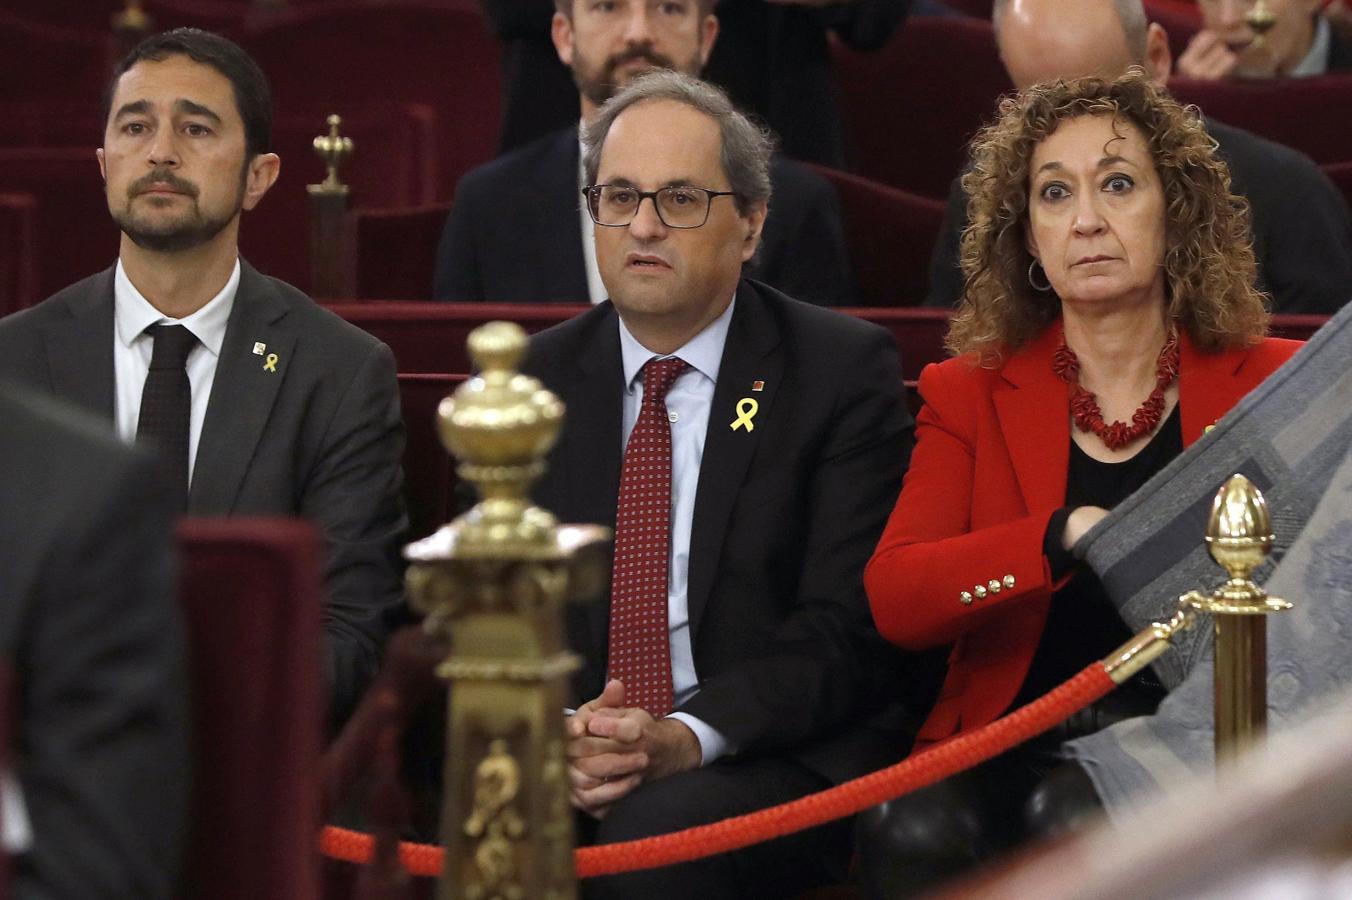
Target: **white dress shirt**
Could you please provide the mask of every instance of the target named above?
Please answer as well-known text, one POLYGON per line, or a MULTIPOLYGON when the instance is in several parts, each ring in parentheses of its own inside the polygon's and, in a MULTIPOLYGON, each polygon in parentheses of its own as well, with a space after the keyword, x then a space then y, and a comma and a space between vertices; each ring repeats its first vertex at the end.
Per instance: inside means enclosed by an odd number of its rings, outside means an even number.
POLYGON ((581 130, 583 125, 579 123, 579 163, 578 178, 579 190, 578 197, 581 222, 583 252, 590 303, 596 305, 608 299, 608 292, 602 280, 596 255, 595 225, 580 192, 582 188, 587 187, 585 168, 582 159, 584 149, 581 142, 581 130))
POLYGON ((1288 77, 1306 77, 1327 74, 1331 47, 1330 23, 1323 15, 1316 15, 1314 37, 1310 48, 1300 62, 1287 73, 1288 77))
MULTIPOLYGON (((670 356, 677 356, 690 366, 672 384, 666 398, 672 438, 672 496, 668 596, 668 619, 674 704, 679 707, 700 690, 693 657, 688 610, 688 571, 693 512, 709 416, 722 355, 735 302, 735 297, 723 314, 670 356)), ((625 384, 622 439, 625 444, 637 420, 642 401, 642 367, 651 359, 664 358, 640 345, 620 319, 619 326, 625 384)), ((677 712, 670 714, 690 727, 699 741, 704 765, 732 751, 723 735, 697 717, 677 712)))
POLYGON ((223 289, 199 310, 182 319, 171 319, 152 306, 130 282, 119 259, 116 267, 114 286, 115 320, 113 353, 115 378, 114 411, 117 434, 127 443, 135 443, 143 390, 153 351, 153 337, 145 332, 152 324, 183 324, 200 342, 190 352, 185 365, 191 388, 191 405, 188 474, 191 481, 200 436, 228 321, 240 280, 241 268, 238 259, 223 289))

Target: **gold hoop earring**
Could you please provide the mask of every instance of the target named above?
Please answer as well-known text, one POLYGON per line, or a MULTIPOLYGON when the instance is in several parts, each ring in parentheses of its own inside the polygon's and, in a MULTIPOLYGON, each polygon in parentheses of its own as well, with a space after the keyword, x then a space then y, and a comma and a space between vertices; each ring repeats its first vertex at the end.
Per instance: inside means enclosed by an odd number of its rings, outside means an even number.
MULTIPOLYGON (((1034 269, 1040 267, 1039 261, 1035 258, 1030 263, 1028 268, 1027 279, 1031 287, 1036 291, 1042 293, 1051 291, 1052 287, 1049 278, 1044 284, 1040 284, 1035 280, 1034 269)), ((1044 269, 1044 279, 1046 277, 1044 269)))

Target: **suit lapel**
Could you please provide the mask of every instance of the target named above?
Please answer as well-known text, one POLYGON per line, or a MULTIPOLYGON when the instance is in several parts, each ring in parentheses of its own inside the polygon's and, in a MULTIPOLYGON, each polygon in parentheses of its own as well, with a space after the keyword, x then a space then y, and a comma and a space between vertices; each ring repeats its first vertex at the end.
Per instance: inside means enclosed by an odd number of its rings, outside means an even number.
POLYGON ((773 406, 783 374, 783 355, 778 351, 780 332, 757 290, 744 280, 739 284, 734 312, 723 351, 708 422, 693 515, 689 565, 687 599, 691 633, 696 635, 711 592, 732 511, 748 468, 774 411, 773 406), (757 405, 752 429, 730 427, 740 418, 736 407, 743 398, 753 398, 757 405), (752 391, 754 381, 764 382, 761 391, 752 391))
POLYGON ((114 419, 114 316, 113 267, 95 277, 84 295, 67 301, 72 321, 49 329, 44 336, 52 387, 55 394, 110 421, 114 419))
POLYGON ((241 279, 224 338, 198 448, 189 500, 189 512, 201 515, 228 515, 232 510, 241 485, 294 356, 296 335, 283 326, 287 307, 268 281, 247 263, 242 261, 241 279), (255 342, 266 344, 264 356, 253 353, 255 342), (267 370, 270 354, 276 354, 275 371, 267 370))
POLYGON ((585 518, 614 527, 623 450, 622 435, 624 374, 620 348, 617 316, 612 307, 581 348, 578 389, 569 391, 570 402, 567 414, 573 422, 567 431, 573 444, 565 455, 569 471, 562 474, 568 481, 572 509, 586 512, 585 518))
POLYGON ((1011 356, 1000 370, 1006 384, 993 392, 992 397, 1013 468, 1028 511, 1032 513, 1055 509, 1064 504, 1069 460, 1070 429, 1068 408, 1070 388, 1051 371, 1051 360, 1059 338, 1059 329, 1054 326, 1048 328, 1031 344, 1011 356))
POLYGON ((1180 329, 1179 401, 1183 444, 1189 446, 1201 437, 1206 429, 1227 413, 1244 393, 1244 386, 1234 377, 1248 356, 1249 350, 1236 349, 1213 353, 1202 353, 1192 342, 1185 330, 1180 329))

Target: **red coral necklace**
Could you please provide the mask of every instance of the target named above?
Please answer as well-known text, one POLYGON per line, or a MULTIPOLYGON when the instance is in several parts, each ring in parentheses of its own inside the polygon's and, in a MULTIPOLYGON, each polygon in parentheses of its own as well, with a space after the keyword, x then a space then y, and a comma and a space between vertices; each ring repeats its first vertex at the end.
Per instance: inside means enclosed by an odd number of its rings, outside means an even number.
POLYGON ((1178 376, 1179 360, 1179 347, 1177 329, 1171 327, 1168 337, 1158 356, 1156 386, 1146 400, 1134 413, 1130 424, 1120 421, 1105 423, 1095 394, 1079 384, 1080 365, 1076 354, 1066 345, 1064 327, 1060 326, 1059 344, 1053 356, 1052 371, 1071 387, 1070 408, 1074 423, 1079 430, 1097 435, 1110 450, 1119 449, 1152 432, 1159 423, 1165 407, 1164 393, 1178 376))

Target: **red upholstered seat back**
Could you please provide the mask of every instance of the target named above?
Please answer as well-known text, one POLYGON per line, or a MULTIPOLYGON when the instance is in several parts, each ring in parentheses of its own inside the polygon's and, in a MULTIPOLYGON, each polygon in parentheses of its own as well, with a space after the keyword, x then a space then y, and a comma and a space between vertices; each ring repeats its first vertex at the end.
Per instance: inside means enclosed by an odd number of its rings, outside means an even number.
POLYGON ((36 233, 37 201, 30 193, 0 193, 0 317, 32 303, 36 292, 36 233))
POLYGON ((1265 81, 1199 81, 1177 78, 1170 80, 1169 89, 1181 102, 1197 104, 1204 114, 1228 125, 1243 128, 1301 151, 1320 163, 1335 163, 1348 160, 1352 153, 1348 124, 1352 117, 1352 76, 1343 74, 1309 78, 1280 79, 1265 81))
POLYGON ((451 207, 449 201, 410 208, 388 209, 354 209, 349 212, 346 224, 355 265, 354 296, 360 299, 375 299, 379 298, 421 300, 430 298, 438 243, 451 207))
POLYGON ((402 414, 406 430, 406 444, 403 462, 410 523, 409 540, 426 536, 451 519, 455 507, 453 496, 456 478, 452 459, 441 443, 437 429, 437 409, 441 401, 467 379, 468 375, 436 373, 432 374, 400 373, 398 377, 402 414))
POLYGON ((813 166, 835 186, 840 202, 846 241, 861 300, 869 305, 896 306, 920 303, 926 294, 928 269, 932 248, 944 218, 945 206, 939 201, 919 196, 857 176, 824 167, 813 166))
POLYGON ((20 148, 0 149, 0 193, 27 193, 37 202, 33 212, 35 292, 28 302, 39 300, 67 285, 107 267, 116 260, 119 233, 110 218, 92 142, 85 148, 20 148))
POLYGON ((293 520, 188 520, 181 522, 178 531, 182 554, 180 593, 188 630, 195 729, 194 783, 183 895, 198 900, 311 900, 318 895, 318 859, 314 849, 320 810, 318 763, 323 713, 320 621, 323 599, 319 542, 312 526, 293 520))
POLYGON ((405 201, 405 205, 450 197, 456 182, 467 169, 492 158, 496 149, 501 98, 499 47, 474 3, 420 3, 415 0, 352 0, 339 4, 308 4, 240 34, 240 43, 255 57, 265 72, 272 73, 275 111, 280 116, 363 103, 417 102, 429 106, 437 115, 439 168, 432 198, 405 201))
POLYGON ((992 28, 987 20, 967 17, 922 17, 908 19, 884 47, 872 52, 854 51, 835 41, 831 52, 853 160, 853 169, 867 178, 935 199, 947 198, 950 184, 965 164, 967 143, 983 123, 993 118, 997 96, 1011 88, 996 50, 992 28))
POLYGON ((102 94, 114 58, 108 30, 109 18, 105 15, 101 18, 99 31, 80 30, 60 21, 44 22, 28 13, 43 7, 43 3, 9 3, 0 8, 0 101, 98 98, 102 94))

